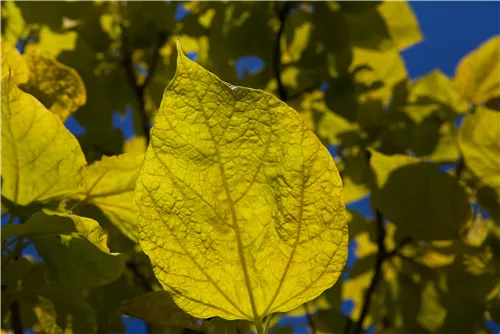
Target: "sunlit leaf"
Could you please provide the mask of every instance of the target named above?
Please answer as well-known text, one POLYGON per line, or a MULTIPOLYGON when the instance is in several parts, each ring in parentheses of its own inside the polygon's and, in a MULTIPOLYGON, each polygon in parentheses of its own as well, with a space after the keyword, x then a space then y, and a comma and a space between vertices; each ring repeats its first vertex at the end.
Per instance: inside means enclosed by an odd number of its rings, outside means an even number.
POLYGON ((478 104, 484 102, 500 97, 500 78, 498 74, 500 70, 500 63, 498 59, 500 51, 500 36, 495 36, 486 41, 473 51, 465 56, 460 62, 457 68, 454 80, 455 86, 460 95, 467 100, 478 104))
POLYGON ((458 115, 467 111, 468 107, 467 103, 460 98, 453 85, 450 79, 440 71, 436 70, 417 80, 411 90, 408 99, 408 105, 403 108, 416 123, 420 123, 434 113, 440 119, 454 121, 458 115))
POLYGON ((82 184, 82 188, 76 197, 81 201, 94 204, 99 207, 111 222, 123 233, 132 240, 137 241, 137 208, 134 201, 134 195, 135 185, 144 158, 143 154, 122 154, 122 155, 110 157, 103 157, 100 161, 96 161, 87 168, 87 172, 82 184))
POLYGON ((30 236, 38 252, 45 262, 56 279, 66 286, 80 288, 89 288, 110 283, 120 277, 125 265, 124 257, 120 254, 110 252, 107 245, 107 236, 96 221, 92 219, 68 214, 49 214, 39 213, 36 217, 43 223, 49 225, 63 225, 55 221, 66 221, 74 226, 74 232, 63 234, 44 236, 30 236))
POLYGON ((1 44, 1 71, 2 75, 10 73, 15 83, 19 85, 28 81, 30 74, 28 67, 24 58, 20 54, 16 48, 9 42, 2 37, 1 44))
POLYGON ((7 74, 2 79, 2 195, 17 204, 26 205, 34 201, 43 201, 51 198, 64 197, 72 194, 77 191, 83 168, 86 164, 85 158, 75 137, 66 129, 61 121, 32 96, 21 91, 15 84, 11 77, 7 74))
POLYGON ((203 324, 203 320, 194 318, 180 309, 175 303, 169 293, 165 291, 154 291, 127 301, 126 301, 120 306, 119 311, 124 314, 141 319, 149 323, 176 327, 188 328, 199 331, 209 324, 209 322, 205 325, 203 324))
POLYGON ((351 8, 345 13, 349 28, 349 33, 355 46, 364 48, 380 50, 388 50, 390 49, 403 50, 421 41, 422 37, 420 32, 418 23, 408 2, 404 1, 391 2, 389 1, 383 1, 380 5, 371 7, 364 6, 361 10, 354 10, 351 8))
POLYGON ((477 106, 474 112, 469 114, 464 119, 459 134, 459 146, 464 158, 467 167, 481 180, 481 184, 495 188, 500 188, 500 113, 483 106, 477 106))
POLYGON ((331 155, 305 126, 296 112, 274 97, 262 91, 228 85, 184 56, 179 49, 178 66, 175 78, 167 88, 152 131, 152 139, 137 183, 136 200, 139 210, 139 235, 142 247, 151 260, 158 279, 180 307, 194 316, 202 318, 220 316, 229 319, 249 319, 258 325, 267 314, 287 311, 315 297, 334 284, 344 266, 347 254, 347 231, 340 179, 331 155))
POLYGON ((78 73, 73 69, 57 61, 46 56, 41 52, 31 47, 24 57, 31 73, 29 81, 20 88, 36 97, 48 109, 59 117, 63 122, 73 113, 86 103, 86 91, 82 80, 78 73))
POLYGON ((470 218, 471 214, 467 195, 454 176, 440 172, 437 166, 423 162, 418 159, 408 156, 400 155, 386 156, 373 150, 370 162, 376 176, 377 188, 373 193, 373 200, 375 205, 382 213, 385 218, 391 221, 409 236, 419 240, 446 240, 459 238, 464 226, 470 218))

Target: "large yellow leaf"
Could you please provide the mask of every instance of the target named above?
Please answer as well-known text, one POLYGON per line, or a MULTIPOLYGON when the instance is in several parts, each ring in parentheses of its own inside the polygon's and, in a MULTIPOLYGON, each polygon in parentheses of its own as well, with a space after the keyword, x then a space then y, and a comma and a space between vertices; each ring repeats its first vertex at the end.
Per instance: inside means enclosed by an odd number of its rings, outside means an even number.
POLYGON ((459 132, 459 146, 464 158, 467 167, 481 180, 481 184, 485 186, 491 186, 494 188, 500 188, 500 113, 483 106, 477 106, 474 113, 468 114, 464 119, 459 132))
POLYGON ((79 200, 94 204, 99 207, 108 218, 121 232, 132 240, 137 242, 137 208, 134 201, 134 191, 136 182, 144 156, 143 154, 122 154, 122 155, 110 157, 103 157, 102 160, 95 162, 87 168, 87 173, 83 181, 81 192, 78 196, 79 200))
POLYGON ((26 85, 20 88, 33 95, 43 103, 46 107, 60 118, 64 122, 69 116, 86 103, 86 91, 83 81, 78 73, 73 69, 57 61, 46 56, 32 47, 24 56, 31 72, 30 78, 26 85))
POLYGON ((316 297, 335 283, 343 268, 347 257, 347 229, 340 177, 331 155, 302 121, 298 113, 271 95, 263 91, 229 85, 184 56, 179 48, 176 76, 166 90, 151 133, 151 140, 136 187, 136 201, 139 211, 139 236, 142 248, 150 258, 156 275, 163 287, 171 293, 174 300, 183 310, 198 318, 218 316, 228 319, 247 319, 255 322, 258 330, 264 316, 276 312, 286 312, 316 297))
POLYGON ((460 95, 471 102, 479 104, 500 97, 500 36, 495 36, 485 42, 475 50, 465 56, 460 62, 456 70, 455 83, 456 88, 460 95))
POLYGON ((29 78, 30 73, 27 65, 24 59, 18 51, 11 43, 6 40, 2 38, 1 43, 1 69, 2 75, 10 73, 13 79, 17 84, 21 84, 27 82, 29 78))
POLYGON ((53 198, 69 196, 77 191, 83 168, 86 164, 86 160, 75 137, 66 129, 61 121, 32 96, 21 91, 15 84, 13 79, 8 74, 2 77, 1 108, 2 118, 2 195, 17 204, 26 205, 34 201, 42 201, 53 198))

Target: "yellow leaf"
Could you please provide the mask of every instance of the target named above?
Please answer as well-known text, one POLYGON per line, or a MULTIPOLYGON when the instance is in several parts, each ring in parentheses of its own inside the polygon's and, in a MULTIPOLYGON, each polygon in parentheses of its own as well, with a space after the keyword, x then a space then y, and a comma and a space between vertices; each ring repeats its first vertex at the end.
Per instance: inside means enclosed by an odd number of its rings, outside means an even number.
POLYGON ((462 152, 466 166, 480 179, 482 185, 494 188, 500 188, 500 113, 483 106, 477 106, 474 113, 467 114, 463 121, 458 138, 460 149, 462 152))
POLYGON ((2 75, 8 74, 10 70, 11 75, 16 84, 20 84, 25 83, 28 81, 30 74, 28 67, 25 60, 17 50, 11 43, 6 40, 2 38, 1 43, 1 69, 2 75))
POLYGON ((495 36, 486 41, 475 50, 463 57, 457 67, 454 82, 457 90, 463 98, 478 104, 500 97, 500 36, 495 36))
POLYGON ((377 7, 377 11, 385 21, 390 36, 396 48, 401 51, 410 47, 422 41, 422 37, 417 19, 414 14, 410 5, 407 1, 384 1, 377 7))
POLYGON ((359 71, 356 75, 356 83, 362 84, 371 87, 379 81, 384 82, 380 88, 371 90, 359 97, 362 102, 368 99, 380 99, 385 106, 391 99, 394 90, 397 84, 401 83, 407 79, 407 71, 403 60, 400 54, 394 51, 386 51, 382 52, 378 51, 359 48, 353 48, 353 60, 350 66, 350 71, 354 71, 358 67, 368 66, 370 70, 359 71))
POLYGON ((2 77, 2 99, 1 104, 2 108, 2 195, 17 204, 27 205, 34 201, 41 201, 69 196, 77 191, 83 168, 86 164, 85 157, 76 138, 66 129, 61 121, 32 96, 21 91, 15 84, 12 78, 8 74, 2 77))
POLYGON ((69 31, 61 33, 57 33, 53 31, 47 26, 42 26, 39 34, 38 43, 36 43, 36 47, 44 52, 48 56, 52 58, 57 58, 62 52, 66 51, 70 51, 75 49, 76 43, 78 36, 77 32, 73 31, 69 31))
POLYGON ((137 241, 137 208, 134 201, 134 193, 135 185, 144 158, 144 154, 122 154, 122 155, 110 157, 103 157, 102 160, 95 162, 88 167, 86 176, 82 183, 81 192, 78 196, 81 200, 95 205, 100 208, 106 216, 122 233, 133 241, 137 241))
POLYGON ((86 91, 83 81, 78 73, 73 69, 57 61, 46 56, 41 52, 31 47, 24 57, 31 72, 30 79, 27 84, 20 87, 25 91, 33 95, 44 104, 44 106, 58 116, 63 122, 73 113, 86 103, 86 91))
POLYGON ((135 136, 129 139, 128 139, 124 142, 123 151, 126 153, 145 153, 147 146, 146 140, 144 136, 135 136))
POLYGON ((255 322, 257 330, 262 329, 262 319, 268 314, 288 311, 316 297, 336 282, 345 264, 347 256, 347 229, 340 177, 331 155, 302 121, 298 113, 273 96, 263 91, 229 85, 184 56, 179 47, 176 76, 166 90, 151 133, 151 140, 137 184, 135 196, 139 211, 139 235, 141 246, 150 258, 157 278, 183 310, 198 318, 218 316, 227 319, 245 319, 255 322))

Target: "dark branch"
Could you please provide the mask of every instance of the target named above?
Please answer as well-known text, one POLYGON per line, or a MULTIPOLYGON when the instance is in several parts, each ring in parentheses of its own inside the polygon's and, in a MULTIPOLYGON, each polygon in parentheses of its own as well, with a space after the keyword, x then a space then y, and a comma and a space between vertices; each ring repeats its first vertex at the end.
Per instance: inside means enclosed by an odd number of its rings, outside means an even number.
POLYGON ((308 323, 308 324, 310 328, 312 333, 314 334, 318 333, 317 332, 314 321, 313 320, 312 315, 309 309, 309 307, 307 303, 305 303, 304 306, 308 323))
POLYGON ((148 72, 143 84, 139 85, 138 83, 136 71, 132 58, 132 49, 129 44, 126 27, 121 24, 122 33, 121 37, 123 58, 122 59, 122 64, 125 70, 125 76, 135 95, 137 102, 141 119, 142 131, 145 137, 147 145, 149 144, 150 138, 150 133, 149 128, 150 120, 146 110, 145 97, 145 90, 155 71, 158 63, 159 51, 170 35, 163 32, 159 34, 158 41, 153 54, 151 62, 148 69, 148 72))
POLYGON ((19 302, 16 300, 10 304, 11 316, 11 323, 12 329, 14 334, 23 334, 23 330, 22 326, 20 313, 19 308, 19 302))
MULTIPOLYGON (((282 101, 286 101, 288 98, 285 88, 281 79, 281 58, 282 54, 281 45, 281 38, 283 34, 285 26, 286 19, 289 13, 291 8, 291 4, 289 2, 285 2, 283 8, 278 11, 278 16, 280 24, 278 32, 276 38, 274 51, 273 56, 273 67, 274 75, 277 81, 278 91, 278 96, 282 101)), ((279 2, 275 2, 275 6, 278 7, 279 2)))
POLYGON ((374 275, 368 288, 363 301, 363 305, 360 317, 355 325, 353 333, 357 334, 363 332, 363 324, 369 312, 371 304, 372 298, 376 290, 380 280, 382 268, 382 265, 387 255, 387 253, 384 242, 386 235, 385 228, 383 222, 383 218, 379 210, 376 210, 377 239, 378 251, 376 259, 374 275))
POLYGON ((148 279, 141 273, 136 263, 132 261, 127 261, 126 263, 126 267, 133 273, 135 277, 140 283, 143 288, 148 292, 154 291, 152 285, 148 279))

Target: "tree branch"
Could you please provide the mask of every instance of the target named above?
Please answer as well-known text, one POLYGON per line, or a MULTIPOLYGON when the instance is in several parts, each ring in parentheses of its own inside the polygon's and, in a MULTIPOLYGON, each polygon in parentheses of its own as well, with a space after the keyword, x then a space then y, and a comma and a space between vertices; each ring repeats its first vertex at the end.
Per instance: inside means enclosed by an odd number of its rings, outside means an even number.
POLYGON ((159 50, 167 40, 169 36, 169 34, 165 32, 159 33, 157 44, 154 50, 151 62, 148 68, 148 72, 143 84, 139 85, 135 68, 132 58, 132 49, 129 44, 126 27, 122 24, 120 24, 122 32, 121 36, 123 57, 122 58, 122 64, 125 70, 125 75, 127 80, 135 95, 138 105, 141 121, 142 131, 146 140, 146 144, 149 144, 150 138, 150 133, 149 128, 150 120, 146 110, 145 99, 145 90, 149 82, 153 76, 158 64, 159 50))
MULTIPOLYGON (((282 53, 281 46, 281 38, 284 31, 286 19, 288 15, 291 8, 291 4, 289 2, 285 2, 283 8, 278 11, 278 16, 280 24, 278 32, 276 38, 273 56, 273 67, 274 75, 277 81, 278 91, 278 96, 282 101, 286 101, 288 98, 285 88, 281 79, 281 57, 282 53)), ((276 9, 278 6, 278 2, 275 2, 276 9)))
POLYGON ((19 308, 19 302, 16 300, 10 304, 11 318, 11 323, 12 329, 14 334, 23 334, 23 330, 22 326, 20 313, 19 308))
POLYGON ((387 251, 385 247, 384 241, 386 236, 385 228, 383 222, 383 218, 379 210, 376 210, 377 238, 378 251, 376 259, 375 272, 364 298, 363 303, 361 314, 354 328, 353 333, 357 334, 363 332, 363 324, 369 312, 373 295, 375 292, 380 280, 382 268, 382 265, 387 255, 387 251))

